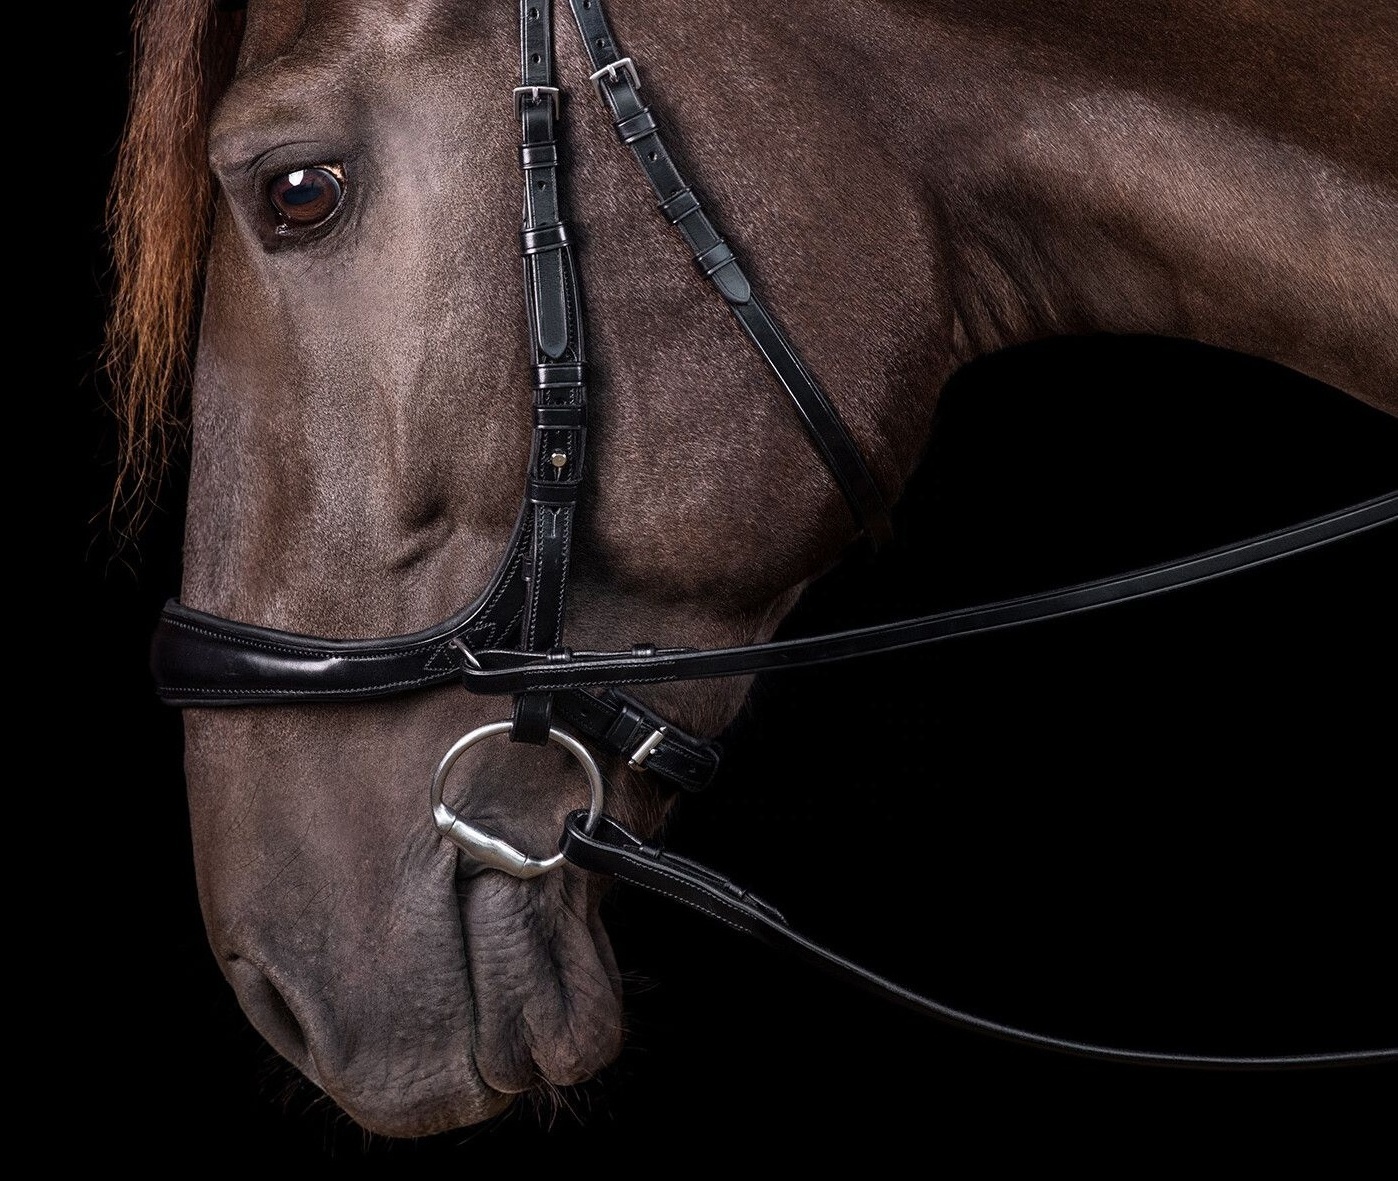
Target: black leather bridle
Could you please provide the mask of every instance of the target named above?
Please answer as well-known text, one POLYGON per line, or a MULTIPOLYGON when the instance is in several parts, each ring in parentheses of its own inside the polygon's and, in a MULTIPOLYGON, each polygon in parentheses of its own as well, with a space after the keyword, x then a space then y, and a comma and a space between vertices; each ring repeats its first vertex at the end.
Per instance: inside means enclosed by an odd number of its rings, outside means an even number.
MULTIPOLYGON (((692 791, 708 785, 719 766, 719 747, 670 724, 618 686, 799 668, 978 635, 1147 597, 1241 571, 1398 520, 1398 491, 1293 527, 1179 561, 1059 590, 825 635, 716 650, 633 648, 624 652, 576 653, 563 646, 563 619, 576 510, 583 481, 587 419, 587 361, 575 257, 560 211, 562 168, 555 139, 561 95, 554 83, 550 0, 521 0, 521 85, 513 91, 522 134, 523 205, 521 243, 532 368, 534 423, 523 505, 503 559, 480 598, 458 614, 424 631, 379 640, 333 640, 256 627, 167 602, 152 641, 152 667, 161 700, 185 708, 373 699, 458 681, 473 693, 513 695, 513 718, 467 736, 464 743, 487 731, 533 744, 582 738, 664 784, 692 791)), ((658 204, 778 380, 849 504, 857 528, 876 545, 891 534, 888 510, 863 458, 835 409, 758 298, 740 265, 665 149, 631 57, 622 56, 598 0, 570 0, 598 93, 656 195, 658 204)), ((777 910, 716 872, 634 835, 597 807, 570 814, 559 846, 562 859, 658 890, 866 990, 957 1027, 1080 1057, 1158 1066, 1262 1070, 1398 1062, 1398 1048, 1280 1056, 1212 1056, 1126 1049, 1057 1038, 982 1019, 906 989, 828 950, 792 929, 777 910)), ((481 834, 457 839, 470 826, 439 808, 438 828, 479 860, 481 834)), ((483 862, 513 872, 515 854, 506 847, 505 859, 483 862)), ((530 864, 523 877, 551 867, 552 861, 530 864)), ((460 742, 438 768, 444 774, 460 742)))

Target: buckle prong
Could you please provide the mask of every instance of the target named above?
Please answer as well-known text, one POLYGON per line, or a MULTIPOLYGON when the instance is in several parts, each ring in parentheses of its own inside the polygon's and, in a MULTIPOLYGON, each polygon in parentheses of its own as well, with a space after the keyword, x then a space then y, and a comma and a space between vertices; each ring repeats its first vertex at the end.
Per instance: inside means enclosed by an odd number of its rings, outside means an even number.
POLYGON ((522 86, 513 88, 513 96, 516 115, 522 117, 523 111, 524 97, 528 95, 530 104, 537 106, 541 95, 546 95, 551 102, 555 118, 559 117, 560 111, 561 92, 559 88, 547 86, 522 86))
POLYGON ((597 86, 600 95, 602 91, 602 80, 604 76, 611 83, 619 81, 618 71, 623 71, 635 89, 641 89, 641 84, 633 60, 629 57, 625 57, 604 66, 590 75, 589 80, 597 86))

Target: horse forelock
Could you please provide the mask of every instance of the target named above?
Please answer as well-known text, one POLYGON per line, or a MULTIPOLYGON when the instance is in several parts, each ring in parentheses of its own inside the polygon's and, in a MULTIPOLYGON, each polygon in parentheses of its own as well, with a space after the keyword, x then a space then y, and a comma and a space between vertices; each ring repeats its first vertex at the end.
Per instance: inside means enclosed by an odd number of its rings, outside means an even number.
POLYGON ((134 535, 148 516, 161 480, 181 440, 201 282, 216 194, 206 156, 206 135, 213 106, 232 72, 243 19, 242 12, 205 0, 140 0, 133 18, 133 63, 128 111, 107 204, 112 290, 102 358, 119 432, 117 471, 109 515, 134 535))

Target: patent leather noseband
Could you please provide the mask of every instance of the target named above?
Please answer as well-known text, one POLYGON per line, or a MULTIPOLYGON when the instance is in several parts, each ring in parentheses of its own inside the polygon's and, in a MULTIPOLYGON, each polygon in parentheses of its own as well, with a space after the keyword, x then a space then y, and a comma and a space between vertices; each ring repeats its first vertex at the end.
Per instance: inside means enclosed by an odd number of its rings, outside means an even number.
MULTIPOLYGON (((532 371, 533 430, 523 503, 503 559, 480 597, 456 615, 424 631, 384 639, 332 640, 239 623, 170 602, 165 606, 152 643, 152 667, 160 699, 181 708, 367 700, 458 682, 474 693, 514 696, 513 717, 464 736, 440 763, 431 799, 438 827, 473 864, 532 877, 557 862, 524 858, 453 813, 440 799, 441 780, 458 752, 490 731, 527 743, 561 742, 581 760, 593 786, 593 807, 569 817, 559 855, 584 868, 656 889, 863 988, 956 1027, 1047 1050, 1109 1061, 1201 1069, 1270 1070, 1398 1061, 1398 1049, 1256 1057, 1176 1054, 1089 1044, 1006 1026, 948 1007, 868 971, 793 931, 777 910, 711 869, 641 839, 601 812, 586 742, 673 789, 697 790, 710 783, 720 763, 717 743, 682 731, 616 686, 792 669, 942 642, 1111 606, 1245 570, 1398 520, 1398 491, 1289 529, 1176 562, 1041 594, 826 635, 717 650, 659 649, 645 643, 620 652, 574 653, 563 645, 563 621, 575 516, 584 477, 588 374, 577 267, 561 208, 563 169, 555 137, 562 96, 553 76, 553 36, 549 0, 523 0, 520 6, 521 82, 511 98, 520 121, 523 206, 520 240, 532 371)), ((771 370, 845 498, 856 530, 876 546, 891 534, 883 494, 840 416, 758 297, 742 266, 667 153, 656 118, 642 99, 639 69, 619 48, 598 0, 569 0, 592 70, 590 80, 655 193, 658 209, 687 243, 695 262, 771 370)))

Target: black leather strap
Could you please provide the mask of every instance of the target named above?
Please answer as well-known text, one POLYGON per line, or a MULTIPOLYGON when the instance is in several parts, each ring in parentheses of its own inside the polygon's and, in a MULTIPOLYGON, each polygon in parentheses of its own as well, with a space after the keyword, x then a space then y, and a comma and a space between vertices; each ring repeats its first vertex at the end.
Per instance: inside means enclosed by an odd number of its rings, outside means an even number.
MULTIPOLYGON (((550 2, 520 0, 521 85, 513 92, 521 123, 520 159, 523 179, 521 249, 524 265, 526 310, 534 359, 534 425, 526 498, 532 520, 528 584, 520 649, 546 653, 561 642, 576 509, 583 476, 586 429, 586 369, 580 295, 570 238, 561 215, 561 170, 555 128, 562 107, 553 77, 553 45, 550 2)), ((542 745, 548 740, 553 705, 547 694, 528 692, 516 699, 511 740, 542 745)))
POLYGON ((181 707, 222 707, 270 703, 371 699, 457 681, 463 654, 453 647, 457 642, 473 645, 508 643, 518 635, 526 595, 522 567, 529 548, 528 530, 522 514, 503 560, 483 597, 456 616, 423 631, 379 639, 334 640, 257 626, 196 610, 171 599, 164 605, 151 641, 150 666, 158 696, 165 704, 181 707))
POLYGON ((669 649, 646 653, 557 653, 545 664, 514 650, 474 651, 474 664, 462 665, 463 680, 469 690, 487 694, 610 684, 633 684, 751 674, 823 664, 978 635, 1140 599, 1249 569, 1398 520, 1398 491, 1301 524, 1172 563, 1039 594, 814 637, 716 650, 669 649))
POLYGON ((611 689, 597 693, 580 689, 561 692, 555 696, 556 713, 575 733, 587 736, 608 753, 627 756, 631 769, 647 771, 676 786, 692 792, 706 788, 716 775, 722 756, 722 747, 712 740, 688 735, 630 696, 611 689))
MULTIPOLYGON (((458 637, 493 634, 488 612, 462 631, 440 628, 388 641, 330 641, 241 624, 195 611, 171 600, 162 611, 151 651, 158 695, 165 704, 182 707, 225 707, 369 700, 458 681, 461 653, 453 644, 458 637)), ((583 689, 536 695, 551 702, 551 716, 613 754, 635 755, 658 730, 662 736, 637 765, 672 786, 695 792, 709 785, 718 770, 722 748, 712 740, 688 735, 627 695, 611 690, 593 692, 583 689)), ((524 719, 524 725, 548 724, 550 711, 524 719)), ((523 580, 510 581, 516 601, 523 593, 523 580)))
POLYGON ((582 829, 587 813, 582 809, 568 816, 559 848, 569 861, 589 871, 607 874, 662 894, 827 973, 882 998, 956 1028, 1039 1049, 1078 1057, 1144 1066, 1237 1071, 1268 1071, 1398 1063, 1398 1048, 1269 1056, 1222 1056, 1130 1049, 1060 1038, 1000 1023, 954 1008, 898 984, 843 957, 792 928, 776 908, 716 871, 665 849, 662 844, 640 840, 607 814, 599 818, 590 836, 582 829))
POLYGON ((656 118, 639 96, 640 80, 632 59, 621 55, 599 0, 569 0, 593 73, 593 79, 623 144, 630 148, 656 195, 660 210, 684 238, 701 272, 710 279, 795 404, 806 429, 847 500, 856 523, 876 546, 893 535, 887 505, 858 448, 839 414, 756 295, 730 246, 726 243, 673 162, 660 135, 656 118))
POLYGON ((507 642, 517 631, 525 589, 519 570, 528 543, 517 537, 488 594, 470 611, 433 629, 383 640, 328 640, 242 624, 167 602, 152 642, 151 664, 160 698, 169 705, 207 707, 371 699, 461 680, 473 691, 510 693, 546 678, 558 718, 613 753, 632 755, 654 730, 665 730, 643 767, 662 779, 691 791, 709 784, 722 757, 718 744, 686 734, 616 690, 589 691, 584 685, 652 680, 792 668, 978 634, 1141 598, 1255 566, 1398 520, 1398 492, 1289 529, 1141 573, 977 608, 937 614, 877 627, 773 644, 714 651, 636 649, 599 656, 555 653, 550 663, 508 664, 518 653, 479 646, 507 642), (558 669, 568 687, 549 678, 558 669))

